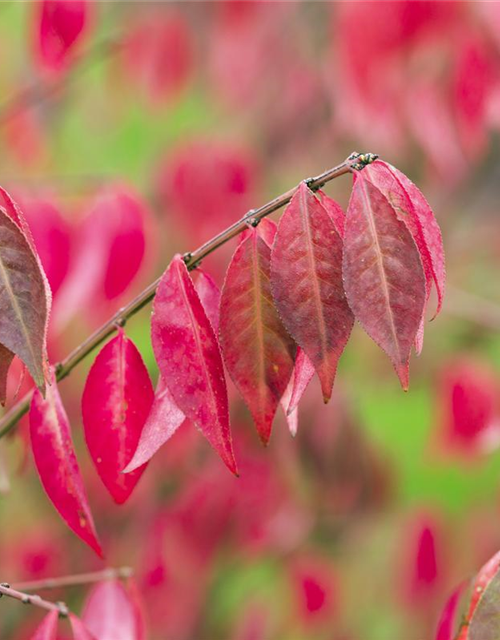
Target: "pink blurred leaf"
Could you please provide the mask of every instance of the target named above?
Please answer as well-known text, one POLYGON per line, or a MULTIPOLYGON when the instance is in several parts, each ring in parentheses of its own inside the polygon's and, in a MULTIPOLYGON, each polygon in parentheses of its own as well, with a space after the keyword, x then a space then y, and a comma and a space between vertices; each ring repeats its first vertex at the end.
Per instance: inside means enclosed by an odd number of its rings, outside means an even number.
POLYGON ((75 48, 77 43, 80 39, 88 21, 88 0, 40 0, 37 9, 38 31, 37 52, 40 64, 44 68, 51 71, 59 71, 67 65, 75 48))
POLYGON ((137 448, 131 460, 125 469, 125 473, 129 473, 148 462, 164 443, 174 434, 184 421, 185 417, 181 410, 178 408, 161 376, 160 375, 158 382, 152 406, 141 434, 137 448))
POLYGON ((229 422, 227 392, 220 350, 215 334, 181 256, 176 255, 162 277, 154 300, 151 327, 153 348, 161 374, 176 404, 185 415, 196 424, 233 473, 237 474, 232 445, 229 422))
POLYGON ((126 337, 124 332, 121 328, 117 335, 104 346, 96 358, 88 375, 82 399, 82 412, 86 443, 95 466, 102 481, 115 501, 120 504, 126 501, 134 489, 144 470, 144 466, 133 473, 126 474, 122 473, 135 452, 154 399, 154 393, 149 374, 143 362, 141 355, 132 341, 126 337))
POLYGON ((150 217, 148 210, 138 196, 125 186, 116 185, 107 189, 99 194, 77 233, 78 244, 75 248, 75 257, 70 267, 69 274, 62 286, 55 306, 54 313, 58 327, 62 329, 76 313, 83 311, 91 300, 93 305, 98 301, 114 300, 126 291, 138 275, 145 256, 146 238, 150 217))
POLYGON ((457 589, 454 590, 446 603, 439 620, 437 628, 435 640, 454 640, 454 633, 457 623, 459 602, 464 590, 464 585, 460 585, 457 589))
MULTIPOLYGON (((284 413, 290 433, 294 437, 296 436, 298 428, 298 410, 296 406, 290 413, 288 410, 290 403, 291 396, 293 388, 293 374, 280 400, 280 403, 284 413)), ((314 368, 313 373, 314 375, 314 368)))
POLYGON ((389 356, 399 377, 403 389, 407 390, 409 383, 409 362, 410 354, 422 317, 425 301, 425 278, 418 250, 409 231, 398 218, 394 207, 378 188, 357 172, 354 176, 354 184, 346 216, 343 270, 344 284, 349 304, 356 318, 368 334, 389 356))
POLYGON ((270 436, 272 424, 278 405, 292 373, 296 346, 280 320, 272 299, 270 277, 271 248, 257 229, 251 229, 236 249, 227 271, 221 298, 220 341, 225 364, 235 384, 250 410, 263 443, 267 444, 270 436))
POLYGON ((98 640, 90 632, 79 618, 73 614, 70 614, 69 618, 73 635, 73 640, 98 640))
POLYGON ((170 100, 176 97, 183 90, 190 78, 193 70, 193 45, 191 28, 184 16, 174 10, 166 12, 162 7, 161 11, 148 11, 143 19, 139 16, 133 21, 131 30, 126 39, 123 51, 125 67, 131 79, 146 91, 151 101, 170 100))
POLYGON ((47 614, 42 623, 35 632, 35 633, 31 638, 31 640, 56 640, 56 636, 58 623, 58 611, 52 611, 47 614))
POLYGON ((281 218, 272 251, 271 270, 271 283, 273 295, 278 312, 290 334, 312 362, 320 379, 325 402, 330 399, 338 362, 351 333, 354 319, 344 293, 342 281, 342 241, 329 214, 305 183, 302 183, 281 218))
POLYGON ((143 614, 136 601, 122 583, 114 580, 99 583, 93 588, 86 601, 82 617, 82 621, 97 640, 145 640, 143 614))
POLYGON ((31 404, 29 419, 32 450, 36 466, 43 486, 50 500, 69 527, 102 558, 102 552, 97 537, 92 516, 89 508, 73 446, 68 419, 60 397, 55 379, 52 375, 51 383, 47 388, 45 400, 39 390, 35 390, 31 404))

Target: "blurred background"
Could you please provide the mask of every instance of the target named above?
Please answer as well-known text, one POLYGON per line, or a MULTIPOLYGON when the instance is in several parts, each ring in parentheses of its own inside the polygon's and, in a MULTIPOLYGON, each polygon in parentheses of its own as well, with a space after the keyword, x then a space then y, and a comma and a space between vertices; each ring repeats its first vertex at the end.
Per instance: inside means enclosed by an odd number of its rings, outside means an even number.
MULTIPOLYGON (((357 327, 341 360, 333 401, 324 407, 317 380, 310 385, 299 410, 298 436, 291 438, 282 415, 277 416, 269 448, 262 449, 247 410, 230 384, 231 416, 241 479, 233 478, 192 425, 185 424, 154 458, 128 504, 116 507, 102 486, 82 442, 80 401, 90 358, 60 384, 98 531, 107 552, 107 566, 133 566, 151 640, 430 640, 447 595, 500 548, 500 287, 500 4, 495 2, 227 2, 81 2, 85 17, 63 43, 43 36, 42 3, 0 2, 0 183, 23 205, 55 296, 50 332, 50 358, 56 362, 164 270, 173 254, 193 249, 253 207, 342 160, 353 150, 376 152, 406 173, 423 190, 441 223, 447 255, 448 291, 442 315, 427 327, 423 354, 412 361, 410 393, 403 394, 388 359, 357 327)), ((0 580, 11 582, 56 576, 105 567, 66 527, 43 493, 30 454, 25 423, 0 444, 0 580)), ((5 599, 1 602, 0 637, 4 640, 26 640, 41 618, 39 612, 5 599)), ((158 378, 149 338, 149 308, 130 320, 125 331, 139 347, 154 379, 158 378)), ((229 243, 203 264, 220 286, 234 245, 229 243)), ((329 184, 326 192, 346 207, 352 179, 347 175, 329 184)), ((88 590, 76 587, 53 594, 78 612, 88 590)), ((18 391, 21 368, 15 363, 9 384, 9 407, 18 391)), ((31 383, 23 379, 21 395, 31 383)))

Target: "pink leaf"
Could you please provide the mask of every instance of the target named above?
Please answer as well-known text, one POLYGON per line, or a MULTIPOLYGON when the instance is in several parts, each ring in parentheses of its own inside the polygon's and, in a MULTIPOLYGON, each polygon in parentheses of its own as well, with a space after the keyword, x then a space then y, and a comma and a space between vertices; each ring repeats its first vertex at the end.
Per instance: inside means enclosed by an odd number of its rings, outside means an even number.
POLYGON ((70 614, 69 618, 73 634, 73 640, 98 640, 90 632, 79 618, 73 614, 70 614))
POLYGON ((145 467, 128 474, 122 473, 136 450, 144 426, 153 402, 154 393, 148 372, 134 343, 125 336, 122 328, 117 336, 105 345, 96 358, 88 375, 82 399, 82 411, 86 442, 93 461, 101 479, 115 501, 120 504, 127 500, 140 478, 145 467))
POLYGON ((220 350, 215 334, 181 256, 176 255, 162 277, 154 300, 151 327, 153 348, 161 374, 176 404, 183 413, 198 426, 231 471, 237 474, 230 432, 227 393, 220 350))
POLYGON ((41 0, 39 11, 38 55, 41 66, 51 71, 57 71, 66 66, 73 51, 85 28, 88 17, 88 0, 41 0))
POLYGON ((130 473, 150 460, 159 449, 176 431, 185 420, 185 416, 175 403, 168 388, 160 375, 158 382, 153 404, 141 434, 137 448, 132 459, 125 469, 125 473, 130 473))
POLYGON ((377 187, 363 177, 363 173, 354 173, 354 185, 346 216, 343 268, 344 284, 349 304, 356 318, 368 334, 389 356, 400 379, 402 387, 407 390, 409 382, 409 357, 422 317, 425 301, 425 278, 418 250, 409 231, 397 217, 394 207, 377 187))
POLYGON ((320 379, 325 403, 331 396, 338 361, 349 338, 354 319, 344 293, 342 281, 342 241, 329 214, 305 183, 302 182, 282 216, 273 248, 271 266, 271 282, 273 295, 279 313, 290 334, 312 362, 320 379))
POLYGON ((281 321, 272 301, 270 275, 271 249, 257 229, 251 229, 236 249, 227 271, 221 298, 220 341, 225 364, 235 384, 250 410, 263 443, 267 444, 270 436, 272 424, 278 405, 292 373, 296 347, 294 342, 281 321))
POLYGON ((295 411, 305 390, 306 389, 314 374, 314 367, 313 365, 303 350, 298 348, 294 371, 291 383, 292 383, 289 401, 286 411, 290 414, 295 411))
POLYGON ((135 599, 131 597, 129 592, 119 581, 112 580, 99 583, 93 588, 86 602, 83 613, 82 618, 84 624, 97 640, 144 640, 144 624, 141 611, 135 599))
POLYGON ((58 623, 58 611, 52 611, 47 614, 42 623, 35 632, 31 639, 32 640, 56 640, 57 627, 58 623))
POLYGON ((102 552, 97 537, 92 516, 89 508, 73 446, 68 419, 61 400, 54 377, 52 376, 51 383, 47 388, 46 399, 42 397, 40 391, 36 390, 32 399, 29 418, 32 449, 36 466, 43 486, 52 503, 70 528, 102 558, 102 552))
MULTIPOLYGON (((280 403, 286 418, 287 424, 290 432, 293 437, 295 437, 297 433, 298 427, 298 410, 296 406, 290 413, 288 410, 293 389, 293 374, 280 400, 280 403)), ((314 368, 313 373, 314 375, 314 368)))

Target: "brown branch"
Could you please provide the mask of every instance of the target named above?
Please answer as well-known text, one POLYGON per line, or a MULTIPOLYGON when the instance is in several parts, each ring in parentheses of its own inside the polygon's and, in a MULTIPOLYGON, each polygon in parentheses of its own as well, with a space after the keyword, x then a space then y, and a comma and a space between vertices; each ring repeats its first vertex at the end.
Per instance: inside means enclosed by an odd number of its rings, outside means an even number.
POLYGON ((121 567, 119 568, 111 568, 100 571, 77 574, 59 577, 19 583, 13 584, 16 589, 24 591, 50 590, 62 587, 69 587, 95 583, 103 580, 122 579, 130 578, 133 574, 133 569, 129 567, 121 567))
POLYGON ((67 617, 69 614, 69 610, 64 602, 59 602, 55 603, 44 599, 37 595, 31 595, 10 587, 9 583, 0 583, 0 597, 6 596, 19 601, 25 604, 31 604, 48 611, 55 611, 62 617, 67 617))
MULTIPOLYGON (((87 356, 117 330, 118 326, 124 326, 127 321, 153 299, 161 278, 158 278, 148 286, 127 305, 121 309, 77 347, 63 360, 55 366, 56 381, 62 380, 87 356)), ((184 255, 185 264, 190 271, 196 268, 204 258, 221 246, 242 232, 250 226, 256 226, 261 220, 289 203, 298 186, 296 186, 258 208, 248 211, 243 217, 194 251, 184 255)), ((306 180, 309 187, 313 190, 317 190, 333 179, 355 170, 361 170, 365 165, 374 161, 378 156, 371 154, 363 154, 353 153, 341 164, 325 171, 317 176, 306 180)), ((32 393, 30 391, 6 413, 0 421, 0 439, 12 430, 19 420, 29 409, 32 393)))

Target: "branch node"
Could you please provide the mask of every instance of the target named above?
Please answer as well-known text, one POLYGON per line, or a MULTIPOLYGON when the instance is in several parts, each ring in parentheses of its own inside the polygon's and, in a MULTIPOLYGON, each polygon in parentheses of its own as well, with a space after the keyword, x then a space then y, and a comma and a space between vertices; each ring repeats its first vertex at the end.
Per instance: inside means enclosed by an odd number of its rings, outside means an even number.
POLYGON ((10 588, 10 584, 5 582, 1 582, 3 583, 0 583, 0 587, 1 587, 9 589, 10 588))
POLYGON ((23 604, 28 605, 26 604, 31 604, 31 600, 29 596, 25 595, 21 598, 22 605, 23 604))
POLYGON ((370 164, 377 160, 379 156, 378 154, 368 153, 360 154, 354 151, 348 158, 351 162, 350 166, 352 170, 360 171, 370 164), (351 161, 355 160, 355 162, 351 161))
POLYGON ((56 605, 59 611, 59 617, 61 618, 65 618, 69 616, 69 610, 67 606, 64 602, 60 601, 59 600, 56 604, 56 605))
POLYGON ((243 220, 244 222, 248 227, 253 228, 257 227, 260 222, 260 220, 259 219, 254 217, 256 210, 254 209, 250 209, 244 217, 243 220))
POLYGON ((191 252, 187 252, 183 254, 182 259, 187 266, 192 258, 192 254, 191 252))

